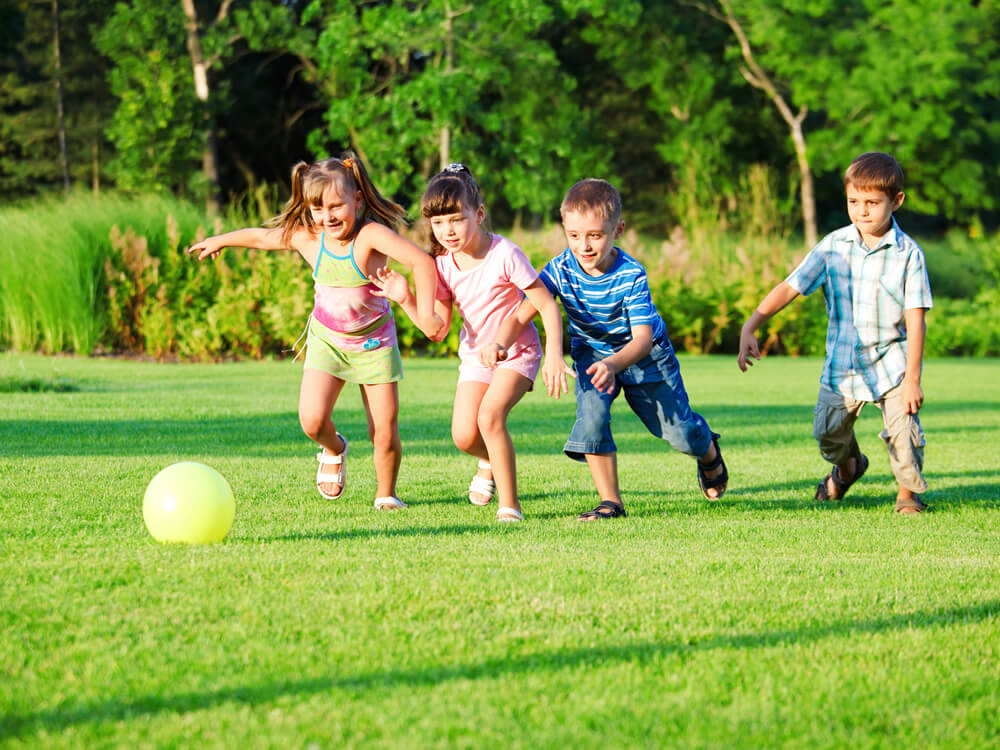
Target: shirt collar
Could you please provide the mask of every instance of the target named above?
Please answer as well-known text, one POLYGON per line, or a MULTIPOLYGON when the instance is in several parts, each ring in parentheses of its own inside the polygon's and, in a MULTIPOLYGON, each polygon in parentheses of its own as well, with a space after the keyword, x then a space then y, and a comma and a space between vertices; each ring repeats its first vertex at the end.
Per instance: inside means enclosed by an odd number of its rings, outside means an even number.
POLYGON ((882 236, 874 249, 869 249, 862 239, 860 231, 852 223, 853 236, 858 245, 867 252, 873 252, 894 247, 898 249, 902 248, 898 235, 901 231, 894 216, 891 218, 891 225, 888 231, 882 236))

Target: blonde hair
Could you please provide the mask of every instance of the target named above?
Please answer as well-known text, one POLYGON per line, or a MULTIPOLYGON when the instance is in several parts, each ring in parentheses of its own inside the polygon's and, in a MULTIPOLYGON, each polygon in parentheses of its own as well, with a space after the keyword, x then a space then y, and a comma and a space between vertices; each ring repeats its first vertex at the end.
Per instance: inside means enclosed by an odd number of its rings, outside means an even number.
MULTIPOLYGON (((372 182, 363 164, 353 152, 347 151, 339 158, 331 158, 311 163, 299 162, 293 167, 291 176, 292 192, 281 213, 269 221, 268 225, 282 228, 282 240, 287 242, 296 229, 305 228, 312 232, 316 229, 309 208, 321 203, 323 193, 332 183, 337 182, 346 190, 357 190, 361 192, 362 202, 359 218, 380 222, 394 230, 405 223, 405 212, 400 205, 382 196, 372 182)), ((354 232, 360 231, 363 221, 357 221, 354 232)))
MULTIPOLYGON (((430 180, 421 199, 421 214, 425 220, 437 216, 459 213, 466 209, 476 209, 483 204, 480 189, 470 171, 465 165, 458 163, 451 163, 430 180)), ((437 240, 432 231, 428 229, 430 250, 430 254, 436 257, 446 252, 437 240)))
POLYGON ((900 165, 891 155, 879 152, 868 152, 857 157, 851 162, 844 175, 844 186, 852 185, 859 190, 879 190, 894 199, 903 190, 903 175, 900 165))
POLYGON ((606 224, 616 226, 622 218, 622 204, 620 194, 610 183, 602 179, 588 178, 580 181, 573 185, 566 194, 560 207, 560 212, 563 217, 569 212, 593 212, 599 215, 606 224))

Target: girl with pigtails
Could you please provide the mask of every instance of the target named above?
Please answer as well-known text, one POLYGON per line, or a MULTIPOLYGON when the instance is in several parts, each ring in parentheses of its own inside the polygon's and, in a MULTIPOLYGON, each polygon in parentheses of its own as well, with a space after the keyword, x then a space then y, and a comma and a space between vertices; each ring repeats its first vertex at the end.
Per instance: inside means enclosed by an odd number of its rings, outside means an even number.
POLYGON ((339 157, 311 163, 301 162, 292 169, 292 193, 282 212, 263 228, 244 228, 202 240, 187 249, 201 260, 217 257, 225 247, 297 251, 311 267, 315 285, 314 307, 307 326, 305 362, 299 400, 299 419, 305 434, 321 446, 316 482, 319 493, 326 499, 338 499, 345 491, 348 439, 337 431, 331 412, 346 382, 359 384, 367 416, 369 436, 372 442, 377 486, 375 508, 391 510, 407 507, 396 495, 396 484, 401 457, 401 444, 398 427, 398 382, 402 377, 402 366, 390 304, 370 281, 391 258, 411 270, 417 292, 412 315, 423 330, 439 330, 444 323, 434 312, 436 273, 433 258, 394 231, 405 219, 402 207, 379 194, 360 160, 350 151, 339 157))
POLYGON ((561 311, 524 253, 511 241, 486 229, 486 211, 475 179, 464 164, 451 164, 430 180, 421 200, 421 214, 430 226, 430 243, 439 278, 434 310, 446 323, 437 329, 426 329, 421 323, 419 287, 414 301, 405 278, 396 272, 381 268, 373 278, 386 297, 398 303, 430 338, 441 341, 449 330, 454 308, 463 318, 459 349, 460 364, 452 420, 452 437, 457 448, 478 459, 478 468, 467 491, 470 503, 487 506, 496 495, 498 504, 497 521, 515 522, 524 520, 517 492, 514 447, 506 425, 509 412, 532 387, 542 361, 542 349, 536 329, 530 322, 511 345, 503 346, 496 340, 502 324, 526 297, 540 313, 547 338, 543 379, 551 396, 567 392, 566 373, 570 372, 563 359, 561 311))

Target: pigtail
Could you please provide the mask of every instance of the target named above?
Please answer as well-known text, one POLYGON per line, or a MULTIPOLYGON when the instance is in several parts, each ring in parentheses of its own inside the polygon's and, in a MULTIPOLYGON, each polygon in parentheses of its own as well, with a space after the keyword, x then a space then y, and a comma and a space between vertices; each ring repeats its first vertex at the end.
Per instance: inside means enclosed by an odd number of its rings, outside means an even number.
POLYGON ((405 224, 405 211, 400 205, 382 196, 377 189, 370 178, 361 160, 351 151, 347 151, 342 156, 340 161, 352 176, 362 194, 365 210, 365 217, 384 224, 394 230, 405 224))
POLYGON ((313 230, 313 223, 305 195, 304 184, 306 175, 310 168, 310 164, 301 160, 293 167, 291 175, 291 195, 279 215, 274 217, 267 222, 267 226, 280 227, 282 231, 281 238, 283 243, 287 244, 295 230, 301 227, 313 230))

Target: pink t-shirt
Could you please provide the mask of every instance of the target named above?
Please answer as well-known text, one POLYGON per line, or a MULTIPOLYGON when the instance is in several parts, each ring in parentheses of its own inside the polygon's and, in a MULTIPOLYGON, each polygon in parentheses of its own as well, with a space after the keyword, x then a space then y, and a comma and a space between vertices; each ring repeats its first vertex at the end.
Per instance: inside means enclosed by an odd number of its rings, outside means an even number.
MULTIPOLYGON (((501 235, 493 235, 491 246, 484 260, 477 267, 464 271, 460 270, 451 253, 435 257, 438 274, 437 298, 443 300, 451 299, 464 321, 460 334, 459 356, 464 360, 478 356, 478 347, 494 343, 503 320, 515 310, 524 298, 523 289, 529 287, 538 277, 538 273, 520 248, 501 235)), ((541 347, 535 326, 529 322, 509 354, 514 355, 516 349, 527 347, 541 347)))

